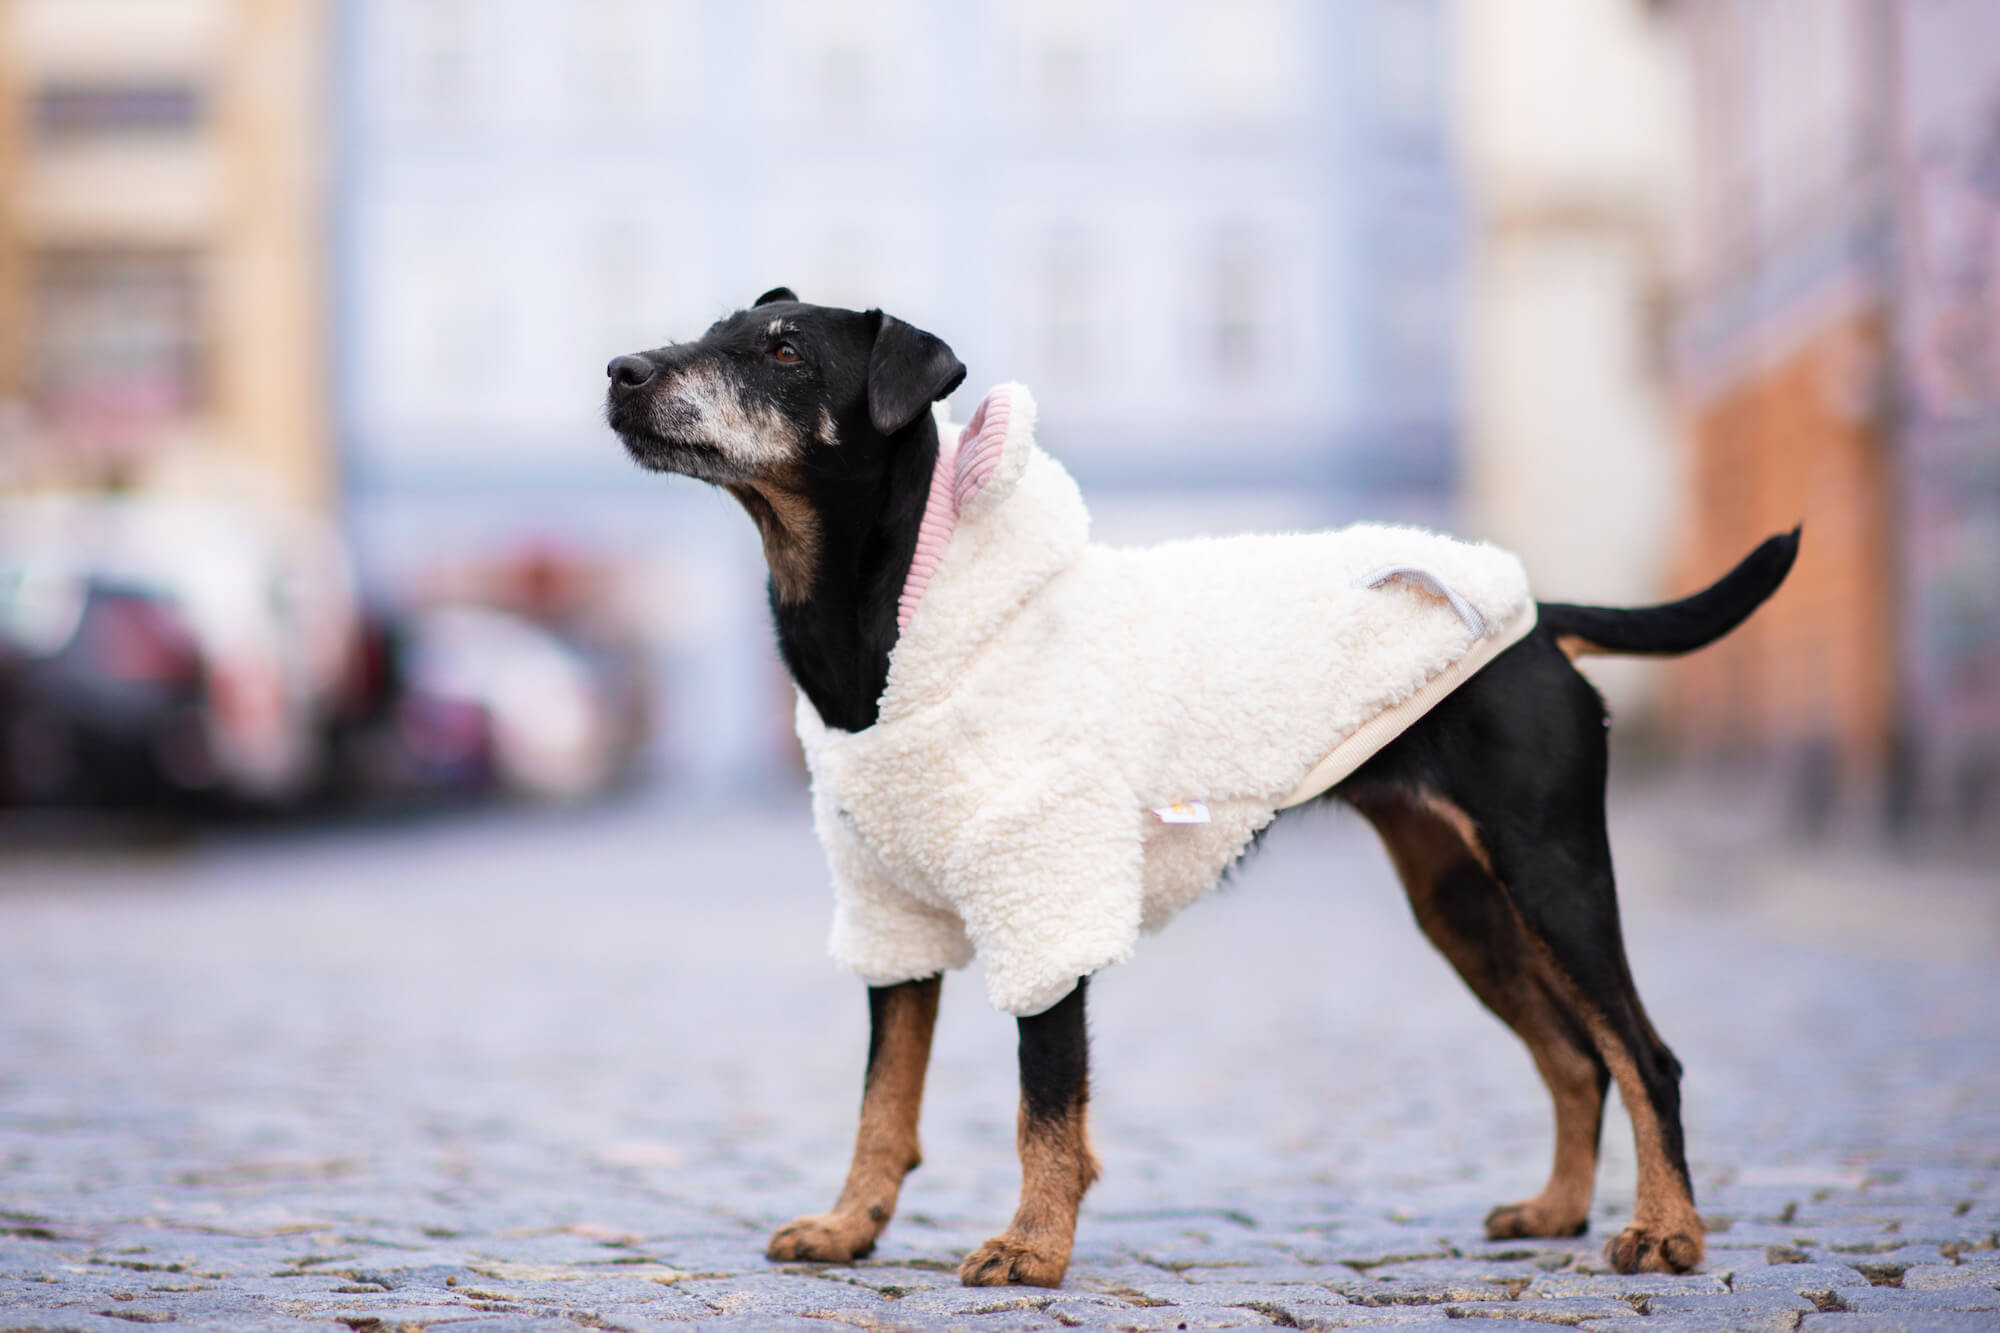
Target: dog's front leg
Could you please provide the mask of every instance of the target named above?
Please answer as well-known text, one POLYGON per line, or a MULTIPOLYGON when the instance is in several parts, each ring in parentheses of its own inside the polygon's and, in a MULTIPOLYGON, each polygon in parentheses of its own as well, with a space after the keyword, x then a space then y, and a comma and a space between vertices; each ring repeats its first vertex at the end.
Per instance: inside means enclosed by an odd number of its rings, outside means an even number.
POLYGON ((989 1286, 1015 1283, 1053 1287, 1061 1284, 1069 1261, 1081 1197, 1100 1173, 1087 1139, 1088 1059, 1085 1006, 1087 977, 1064 999, 1043 1014, 1018 1020, 1021 1093, 1017 1132, 1023 1179, 1020 1202, 1009 1228, 971 1253, 959 1267, 965 1285, 989 1286))
POLYGON ((869 1254, 894 1212, 903 1178, 922 1161, 917 1131, 922 1095, 941 990, 940 976, 870 989, 871 1033, 861 1116, 852 1163, 843 1189, 831 1212, 796 1219, 776 1231, 767 1249, 768 1259, 844 1262, 869 1254))

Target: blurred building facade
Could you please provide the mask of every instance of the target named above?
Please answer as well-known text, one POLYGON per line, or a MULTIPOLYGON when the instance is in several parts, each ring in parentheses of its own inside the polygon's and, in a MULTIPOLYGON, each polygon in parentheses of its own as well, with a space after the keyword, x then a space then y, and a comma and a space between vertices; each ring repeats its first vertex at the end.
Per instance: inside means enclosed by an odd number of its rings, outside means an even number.
MULTIPOLYGON (((1519 553, 1544 596, 1628 605, 1656 600, 1668 576, 1679 509, 1676 432, 1663 352, 1662 300, 1674 265, 1674 201, 1685 177, 1684 82, 1672 31, 1648 0, 1462 0, 1456 13, 1457 141, 1473 226, 1464 315, 1465 527, 1519 553)), ((1661 687, 1661 674, 1647 664, 1593 659, 1586 667, 1624 717, 1649 704, 1661 687)))
POLYGON ((323 35, 319 0, 5 0, 0 5, 0 446, 0 485, 143 486, 167 474, 198 473, 201 489, 235 488, 290 504, 325 505, 334 493, 323 384, 321 59, 323 35))
POLYGON ((681 766, 710 776, 778 748, 787 723, 760 599, 761 565, 750 524, 705 490, 636 475, 601 424, 602 365, 614 354, 696 335, 718 316, 780 282, 828 305, 881 306, 947 337, 971 370, 960 413, 990 384, 1019 378, 1038 394, 1043 438, 1100 501, 1107 536, 1153 536, 1174 522, 1317 524, 1365 515, 1446 518, 1458 485, 1456 331, 1462 227, 1449 124, 1451 6, 1443 0, 1248 0, 1223 7, 1193 0, 992 0, 949 6, 894 0, 824 6, 660 0, 361 0, 339 7, 338 403, 349 496, 364 555, 384 579, 523 525, 552 541, 615 549, 654 570, 682 707, 708 720, 681 766), (1150 496, 1123 525, 1118 495, 1150 496))
POLYGON ((1722 645, 1675 667, 1678 728, 1708 752, 1788 759, 1807 815, 1823 817, 1859 793, 1883 793, 1897 822, 1930 813, 1989 818, 2000 790, 2000 417, 2000 9, 1971 0, 1677 0, 1668 7, 1684 38, 1693 77, 1698 187, 1688 216, 1692 264, 1675 302, 1675 370, 1687 412, 1692 468, 1681 582, 1691 583, 1764 534, 1806 521, 1804 549, 1792 585, 1772 607, 1722 645))

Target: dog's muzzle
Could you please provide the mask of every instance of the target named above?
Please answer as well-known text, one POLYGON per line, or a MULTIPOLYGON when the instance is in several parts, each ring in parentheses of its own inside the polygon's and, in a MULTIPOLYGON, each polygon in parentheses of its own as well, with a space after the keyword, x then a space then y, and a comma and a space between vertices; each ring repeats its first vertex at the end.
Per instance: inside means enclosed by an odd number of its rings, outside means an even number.
POLYGON ((635 437, 652 437, 658 425, 653 396, 659 382, 660 368, 648 358, 636 355, 621 355, 607 364, 606 371, 609 380, 606 409, 608 421, 632 448, 635 437))

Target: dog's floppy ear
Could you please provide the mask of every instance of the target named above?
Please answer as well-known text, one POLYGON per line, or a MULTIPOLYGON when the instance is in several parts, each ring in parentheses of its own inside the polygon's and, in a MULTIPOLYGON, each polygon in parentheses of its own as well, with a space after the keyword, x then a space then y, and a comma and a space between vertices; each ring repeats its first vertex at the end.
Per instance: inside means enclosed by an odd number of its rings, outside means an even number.
POLYGON ((758 297, 753 304, 752 308, 776 302, 795 302, 799 299, 790 287, 780 286, 769 290, 758 297))
POLYGON ((950 394, 964 380, 967 370, 943 340, 878 310, 868 312, 880 320, 869 362, 868 403, 872 425, 884 435, 892 435, 908 426, 930 408, 931 403, 950 394))

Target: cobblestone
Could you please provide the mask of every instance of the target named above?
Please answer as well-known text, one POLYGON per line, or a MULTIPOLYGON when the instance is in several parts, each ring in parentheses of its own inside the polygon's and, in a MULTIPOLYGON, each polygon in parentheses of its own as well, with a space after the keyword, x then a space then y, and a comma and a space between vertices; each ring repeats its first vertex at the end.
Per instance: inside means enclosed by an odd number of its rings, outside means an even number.
POLYGON ((1799 856, 1744 839, 1716 845, 1676 809, 1626 802, 1615 820, 1633 961, 1653 1017, 1685 1060, 1689 1148, 1711 1250, 1702 1272, 1680 1277, 1610 1274, 1600 1246, 1630 1215, 1633 1163, 1623 1115, 1611 1109, 1591 1234, 1572 1240, 1486 1242, 1484 1209, 1534 1192, 1548 1163, 1548 1103, 1523 1053, 1424 945, 1365 827, 1328 814, 1277 831, 1238 882, 1093 986, 1094 1132, 1107 1174, 1085 1203, 1072 1270, 1060 1291, 962 1289, 957 1260, 1006 1221, 1015 1189, 1012 1025, 983 1007, 975 980, 949 980, 926 1104, 925 1157, 876 1256, 850 1265, 766 1264, 768 1230, 831 1199, 844 1168, 866 1031, 859 989, 822 960, 828 901, 803 808, 790 797, 766 809, 717 814, 633 805, 355 830, 246 834, 170 847, 43 851, 0 859, 0 1330, 114 1330, 158 1323, 230 1333, 702 1329, 1451 1328, 1870 1330, 2000 1328, 2000 885, 1848 854, 1799 856))
POLYGON ((1804 1316, 1800 1326, 1801 1333, 1992 1333, 1994 1322, 1989 1314, 1963 1311, 1934 1310, 1918 1314, 1834 1313, 1817 1313, 1804 1316))
MULTIPOLYGON (((1781 1265, 1734 1267, 1729 1268, 1731 1289, 1738 1292, 1759 1289, 1779 1290, 1807 1296, 1848 1287, 1866 1287, 1867 1279, 1856 1269, 1843 1264, 1787 1263, 1781 1265)), ((1708 1267, 1718 1267, 1718 1256, 1711 1250, 1708 1267)))
POLYGON ((1837 1292, 1838 1308, 1830 1301, 1828 1307, 1870 1313, 1958 1310, 2000 1310, 2000 1291, 1974 1287, 1916 1291, 1885 1287, 1865 1287, 1837 1292))

